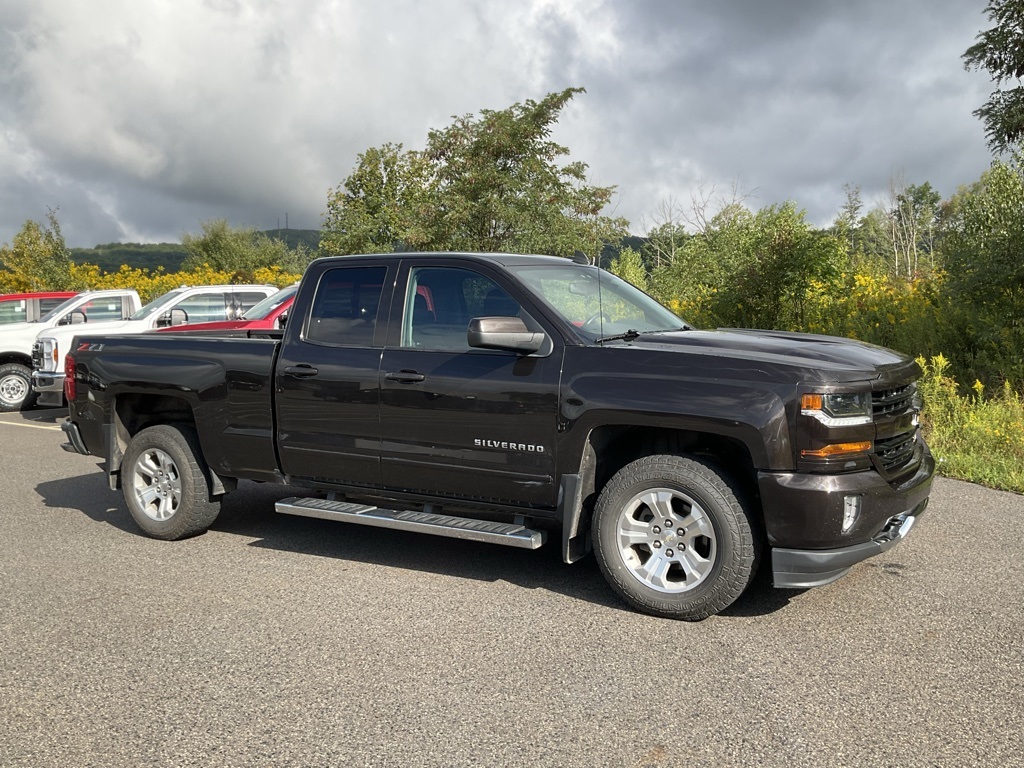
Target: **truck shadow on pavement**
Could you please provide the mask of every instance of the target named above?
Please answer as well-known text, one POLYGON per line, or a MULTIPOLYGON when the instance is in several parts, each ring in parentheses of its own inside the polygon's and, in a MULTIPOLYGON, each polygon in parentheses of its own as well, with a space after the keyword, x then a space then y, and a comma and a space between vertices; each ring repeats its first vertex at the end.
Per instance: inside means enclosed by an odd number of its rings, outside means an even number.
MULTIPOLYGON (((251 539, 249 546, 266 549, 488 582, 504 581, 528 589, 544 589, 613 609, 632 612, 605 581, 593 556, 570 566, 563 563, 557 542, 551 538, 536 552, 490 544, 279 514, 273 510, 275 501, 304 492, 285 486, 242 482, 237 491, 225 497, 220 514, 210 530, 251 539)), ((121 492, 111 492, 101 471, 82 476, 41 483, 35 487, 47 507, 79 510, 94 521, 104 523, 133 536, 146 538, 130 517, 121 492)), ((760 573, 757 581, 739 600, 719 615, 726 617, 754 617, 782 610, 799 591, 772 589, 769 575, 760 573)))
POLYGON ((139 536, 143 535, 135 524, 127 510, 122 494, 109 491, 104 473, 100 470, 84 475, 39 483, 35 489, 47 508, 73 509, 81 512, 94 521, 108 524, 121 531, 139 536))

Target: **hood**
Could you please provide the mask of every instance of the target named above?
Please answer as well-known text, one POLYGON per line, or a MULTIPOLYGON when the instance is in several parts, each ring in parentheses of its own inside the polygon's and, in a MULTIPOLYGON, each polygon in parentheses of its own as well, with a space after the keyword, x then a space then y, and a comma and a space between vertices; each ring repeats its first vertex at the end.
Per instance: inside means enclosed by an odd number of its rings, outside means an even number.
POLYGON ((37 322, 19 322, 0 326, 0 353, 6 353, 15 352, 29 354, 31 347, 35 340, 38 333, 48 326, 37 322))
POLYGON ((845 338, 821 335, 746 329, 720 329, 711 331, 690 330, 655 334, 644 334, 629 344, 634 347, 653 350, 672 351, 709 355, 720 358, 738 359, 775 366, 795 367, 832 373, 835 378, 845 380, 856 378, 871 379, 904 370, 916 370, 916 363, 908 356, 880 346, 845 338))
POLYGON ((92 335, 114 333, 133 333, 145 330, 140 323, 124 320, 119 321, 107 321, 61 326, 40 331, 38 335, 38 339, 50 338, 57 339, 59 343, 65 343, 75 336, 88 334, 92 335))
POLYGON ((0 325, 0 334, 11 332, 24 332, 26 329, 33 328, 39 329, 43 327, 40 323, 24 321, 25 322, 17 322, 0 325))

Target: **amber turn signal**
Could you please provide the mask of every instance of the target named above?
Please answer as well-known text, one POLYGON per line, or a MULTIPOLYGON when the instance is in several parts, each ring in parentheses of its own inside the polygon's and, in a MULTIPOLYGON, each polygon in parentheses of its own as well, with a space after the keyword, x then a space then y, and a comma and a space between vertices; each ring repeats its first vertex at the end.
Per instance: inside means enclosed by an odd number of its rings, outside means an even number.
POLYGON ((819 449, 811 450, 801 450, 801 456, 805 458, 830 458, 844 455, 865 453, 871 450, 872 445, 870 441, 857 442, 830 444, 819 449))
POLYGON ((803 394, 801 400, 801 409, 805 411, 821 411, 823 406, 823 396, 820 394, 803 394))

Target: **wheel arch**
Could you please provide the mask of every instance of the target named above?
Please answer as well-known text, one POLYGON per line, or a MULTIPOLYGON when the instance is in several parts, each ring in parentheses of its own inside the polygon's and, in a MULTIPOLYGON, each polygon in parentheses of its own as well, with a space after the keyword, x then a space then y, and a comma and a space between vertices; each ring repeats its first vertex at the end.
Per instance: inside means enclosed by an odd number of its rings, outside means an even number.
POLYGON ((31 369, 32 367, 32 363, 31 356, 24 353, 12 351, 0 353, 0 365, 4 365, 13 363, 23 365, 31 369))
MULTIPOLYGON (((187 398, 170 395, 147 393, 124 393, 116 396, 111 408, 112 422, 109 427, 107 458, 111 489, 120 488, 120 469, 128 445, 134 436, 148 427, 162 424, 170 426, 181 425, 187 426, 196 432, 201 451, 205 452, 202 446, 202 439, 193 405, 187 398)), ((198 456, 211 498, 220 496, 235 489, 237 482, 236 478, 223 477, 211 468, 204 456, 198 456)))
POLYGON ((620 469, 642 457, 663 454, 697 457, 714 464, 730 480, 736 491, 756 514, 759 523, 763 524, 755 463, 748 448, 741 440, 730 436, 690 429, 612 424, 595 427, 589 432, 585 441, 576 480, 575 510, 572 499, 564 498, 563 521, 563 547, 565 562, 572 562, 580 558, 578 553, 591 550, 590 542, 582 541, 587 537, 597 498, 603 488, 620 469), (570 551, 578 554, 571 557, 570 551))

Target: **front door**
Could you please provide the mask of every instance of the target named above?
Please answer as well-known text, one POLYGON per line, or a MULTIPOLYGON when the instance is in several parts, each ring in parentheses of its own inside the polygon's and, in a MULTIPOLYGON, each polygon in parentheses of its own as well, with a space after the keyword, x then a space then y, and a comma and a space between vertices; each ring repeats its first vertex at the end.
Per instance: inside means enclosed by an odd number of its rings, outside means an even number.
POLYGON ((379 401, 378 370, 385 337, 385 309, 390 299, 389 267, 374 265, 328 268, 318 279, 314 294, 302 297, 311 308, 306 318, 294 318, 294 323, 302 322, 300 330, 289 324, 276 368, 277 428, 282 470, 289 476, 323 483, 378 488, 381 481, 379 455, 380 434, 378 416, 379 401))
POLYGON ((386 489, 485 501, 553 507, 556 503, 555 444, 561 345, 512 295, 512 290, 499 283, 500 276, 462 266, 408 266, 399 280, 405 287, 391 315, 401 317, 400 333, 395 329, 383 354, 380 372, 381 404, 381 471, 386 489), (466 329, 472 317, 519 315, 531 330, 545 330, 550 342, 537 354, 522 356, 512 352, 469 348, 466 329))

